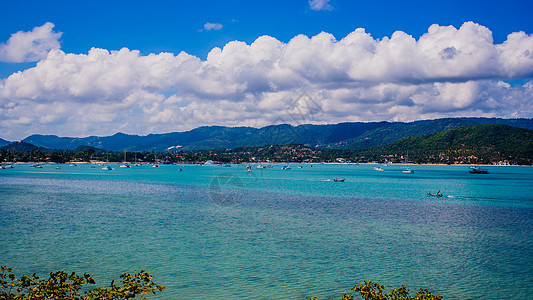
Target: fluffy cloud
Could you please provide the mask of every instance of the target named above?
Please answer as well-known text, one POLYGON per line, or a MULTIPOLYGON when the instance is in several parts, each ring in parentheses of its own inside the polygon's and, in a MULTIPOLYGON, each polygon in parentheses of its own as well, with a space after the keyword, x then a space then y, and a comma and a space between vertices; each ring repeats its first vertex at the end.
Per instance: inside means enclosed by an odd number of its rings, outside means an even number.
POLYGON ((4 44, 0 44, 0 61, 9 62, 30 62, 37 61, 44 58, 50 50, 60 48, 59 38, 61 37, 62 33, 53 31, 54 24, 48 22, 41 26, 33 28, 33 30, 29 32, 23 32, 21 31, 11 35, 10 39, 4 44))
POLYGON ((332 10, 333 8, 329 3, 330 0, 310 0, 309 3, 311 9, 314 10, 320 11, 323 10, 332 10))
POLYGON ((285 43, 268 36, 259 37, 251 44, 233 41, 220 48, 212 48, 205 61, 184 52, 141 55, 139 51, 126 49, 115 51, 93 48, 86 54, 69 54, 57 49, 52 50, 33 68, 13 74, 0 83, 0 126, 5 129, 4 138, 20 138, 35 132, 65 135, 107 135, 120 131, 139 134, 185 130, 204 125, 263 126, 274 123, 334 123, 348 121, 410 120, 458 116, 530 117, 533 113, 533 82, 511 85, 505 82, 533 76, 533 36, 520 32, 510 34, 503 44, 494 44, 491 31, 485 27, 468 21, 460 27, 432 25, 418 40, 403 32, 396 32, 390 37, 375 39, 363 29, 357 29, 339 41, 327 32, 311 37, 300 35, 285 43))
POLYGON ((221 30, 223 26, 224 25, 217 23, 212 23, 206 22, 208 23, 204 24, 204 30, 207 31, 216 30, 214 31, 221 30))

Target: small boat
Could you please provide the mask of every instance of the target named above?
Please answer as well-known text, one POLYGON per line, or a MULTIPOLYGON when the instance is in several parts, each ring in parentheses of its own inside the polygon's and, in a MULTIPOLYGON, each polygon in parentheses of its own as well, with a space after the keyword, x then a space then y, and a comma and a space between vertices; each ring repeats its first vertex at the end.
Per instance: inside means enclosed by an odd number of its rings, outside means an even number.
POLYGON ((38 164, 37 165, 36 163, 35 168, 43 168, 43 166, 38 164))
POLYGON ((377 171, 385 171, 380 167, 374 167, 374 170, 377 171))
POLYGON ((345 178, 340 179, 336 178, 335 177, 334 182, 344 182, 345 180, 345 178))
POLYGON ((303 168, 303 166, 298 166, 298 168, 303 168))
POLYGON ((281 168, 283 169, 281 170, 291 170, 291 167, 289 165, 289 161, 287 158, 287 164, 281 168))
POLYGON ((158 167, 160 166, 157 164, 155 164, 151 167, 155 167, 153 168, 158 167))
POLYGON ((427 194, 428 196, 439 197, 443 197, 443 195, 444 194, 440 193, 440 189, 436 194, 433 194, 428 192, 427 194))
POLYGON ((488 174, 488 171, 484 169, 482 169, 478 166, 473 166, 475 167, 470 167, 469 173, 474 174, 488 174))
POLYGON ((247 164, 246 169, 249 173, 250 172, 252 171, 251 167, 252 166, 248 165, 247 164))
POLYGON ((414 171, 408 168, 407 169, 402 171, 402 173, 410 174, 414 173, 414 171))
POLYGON ((231 167, 231 164, 224 164, 223 167, 231 167))
POLYGON ((126 151, 124 154, 124 164, 120 165, 120 168, 131 168, 131 167, 127 162, 126 155, 126 151))
POLYGON ((112 170, 114 169, 110 166, 108 165, 104 167, 103 166, 102 170, 112 170))
POLYGON ((57 166, 56 169, 61 169, 61 166, 57 166))
POLYGON ((261 164, 260 164, 255 168, 261 169, 266 168, 261 164))

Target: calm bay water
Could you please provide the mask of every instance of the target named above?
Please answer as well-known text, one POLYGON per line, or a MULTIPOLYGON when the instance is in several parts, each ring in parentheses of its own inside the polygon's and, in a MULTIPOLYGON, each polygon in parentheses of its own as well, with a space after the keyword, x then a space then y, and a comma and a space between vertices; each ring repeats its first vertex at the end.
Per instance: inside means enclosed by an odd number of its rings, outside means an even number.
POLYGON ((292 170, 281 171, 281 165, 247 172, 244 165, 222 166, 180 166, 162 165, 158 168, 143 166, 106 171, 89 165, 35 168, 18 164, 14 169, 0 170, 0 264, 12 267, 19 273, 37 273, 45 276, 49 271, 60 270, 91 273, 100 285, 107 284, 125 271, 147 269, 167 290, 150 299, 198 299, 214 296, 220 299, 303 299, 307 296, 338 297, 355 285, 369 279, 385 285, 387 290, 405 284, 414 293, 420 286, 451 299, 532 299, 533 279, 533 167, 490 167, 487 175, 470 175, 466 166, 412 166, 415 174, 403 174, 404 166, 386 166, 383 172, 374 171, 371 165, 292 165, 292 170), (426 196, 427 192, 436 193, 439 188, 445 196, 440 198, 426 196), (334 177, 345 178, 346 182, 333 182, 334 177))

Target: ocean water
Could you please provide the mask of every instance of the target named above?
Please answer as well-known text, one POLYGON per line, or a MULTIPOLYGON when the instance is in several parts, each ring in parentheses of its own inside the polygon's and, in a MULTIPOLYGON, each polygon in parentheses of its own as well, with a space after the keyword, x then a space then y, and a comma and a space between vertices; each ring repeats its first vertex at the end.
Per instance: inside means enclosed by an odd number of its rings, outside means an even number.
POLYGON ((404 175, 405 166, 393 165, 383 167, 384 172, 374 171, 372 165, 293 165, 291 170, 281 170, 281 164, 267 169, 257 169, 255 164, 248 173, 243 165, 221 166, 165 165, 155 168, 148 165, 107 171, 88 165, 36 168, 17 164, 14 169, 0 169, 0 264, 12 267, 19 274, 37 273, 44 277, 51 271, 60 270, 91 273, 99 285, 106 285, 122 273, 144 269, 153 274, 157 283, 166 286, 165 290, 149 299, 303 299, 307 296, 338 298, 356 284, 369 280, 384 284, 387 291, 405 284, 413 293, 421 287, 450 299, 533 299, 533 167, 488 167, 488 175, 469 174, 466 166, 410 166, 416 173, 404 175), (435 194, 439 189, 445 196, 440 198, 427 196, 427 191, 435 194), (333 178, 345 178, 345 182, 334 182, 333 178))

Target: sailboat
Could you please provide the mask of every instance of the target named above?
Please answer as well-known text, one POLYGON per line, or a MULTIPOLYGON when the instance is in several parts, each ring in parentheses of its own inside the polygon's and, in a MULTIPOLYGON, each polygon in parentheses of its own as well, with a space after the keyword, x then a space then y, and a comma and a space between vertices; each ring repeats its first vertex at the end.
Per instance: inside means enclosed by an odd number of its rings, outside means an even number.
POLYGON ((107 165, 103 167, 102 166, 102 170, 113 170, 113 169, 109 164, 109 158, 108 160, 109 155, 107 155, 107 159, 106 161, 107 165))
POLYGON ((151 166, 155 168, 158 167, 159 167, 159 166, 157 162, 157 156, 155 156, 154 160, 154 164, 151 166))
POLYGON ((124 152, 124 164, 120 165, 120 168, 130 168, 131 166, 127 163, 126 156, 126 152, 124 152))

